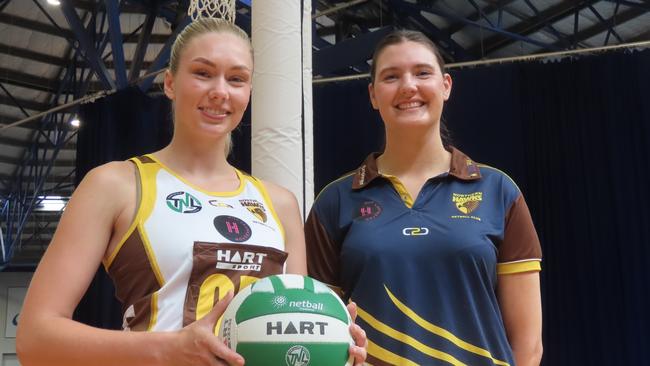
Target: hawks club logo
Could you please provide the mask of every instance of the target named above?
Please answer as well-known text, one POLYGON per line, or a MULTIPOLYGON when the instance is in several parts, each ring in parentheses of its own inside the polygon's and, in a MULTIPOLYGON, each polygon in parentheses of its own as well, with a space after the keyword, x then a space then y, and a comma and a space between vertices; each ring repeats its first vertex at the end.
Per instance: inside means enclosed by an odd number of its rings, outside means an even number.
POLYGON ((374 219, 380 215, 382 211, 381 206, 377 202, 373 201, 365 201, 358 207, 354 215, 355 219, 362 219, 368 221, 374 219))
POLYGON ((251 237, 252 233, 250 226, 245 222, 239 218, 227 215, 221 215, 214 218, 213 222, 214 226, 220 234, 229 240, 236 242, 242 242, 247 240, 251 237))
POLYGON ((195 213, 200 211, 202 207, 200 201, 189 193, 181 191, 169 194, 166 198, 166 202, 168 207, 172 210, 179 213, 195 213))
POLYGON ((267 216, 265 208, 263 204, 256 200, 250 199, 243 199, 239 201, 242 206, 246 208, 257 218, 265 224, 267 220, 267 216))
POLYGON ((477 209, 479 205, 482 200, 482 192, 476 192, 467 194, 452 193, 452 200, 455 204, 457 209, 463 214, 467 215, 477 209))

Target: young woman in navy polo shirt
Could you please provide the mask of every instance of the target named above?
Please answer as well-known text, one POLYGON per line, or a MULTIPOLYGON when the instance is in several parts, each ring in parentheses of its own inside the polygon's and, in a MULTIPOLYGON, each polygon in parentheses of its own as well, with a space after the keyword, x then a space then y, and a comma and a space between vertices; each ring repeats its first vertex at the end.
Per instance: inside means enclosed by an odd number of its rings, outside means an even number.
POLYGON ((384 152, 371 154, 357 170, 331 183, 318 196, 306 223, 308 270, 310 275, 339 288, 343 297, 358 303, 358 322, 368 335, 368 362, 374 365, 539 365, 542 353, 541 330, 541 305, 539 275, 541 258, 540 244, 529 212, 520 190, 508 176, 493 168, 479 164, 445 142, 441 117, 444 104, 450 97, 452 80, 435 45, 423 33, 397 30, 382 40, 377 47, 373 59, 369 92, 373 108, 379 111, 385 127, 386 143, 384 152))

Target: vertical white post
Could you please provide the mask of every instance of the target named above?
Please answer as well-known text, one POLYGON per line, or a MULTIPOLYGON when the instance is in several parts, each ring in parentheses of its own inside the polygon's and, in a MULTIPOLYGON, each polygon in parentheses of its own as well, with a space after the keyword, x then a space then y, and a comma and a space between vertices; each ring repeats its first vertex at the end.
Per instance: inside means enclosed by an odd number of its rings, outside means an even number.
POLYGON ((305 155, 309 155, 309 165, 313 160, 311 143, 307 148, 304 136, 308 134, 311 141, 311 30, 304 32, 304 11, 309 11, 305 20, 311 26, 310 10, 304 9, 303 2, 311 8, 310 0, 296 0, 274 1, 259 0, 252 3, 252 25, 251 29, 255 60, 252 99, 252 173, 259 178, 279 184, 290 190, 296 195, 304 216, 305 204, 313 202, 313 168, 306 169, 305 155), (304 52, 305 32, 309 39, 308 52, 304 52), (307 53, 308 68, 303 70, 303 57, 307 53), (309 105, 303 102, 308 97, 309 105), (305 182, 309 183, 310 187, 305 186, 305 182), (309 87, 307 92, 305 85, 309 87))
POLYGON ((303 130, 304 150, 304 185, 305 190, 304 201, 304 216, 306 217, 314 201, 314 178, 313 135, 313 105, 312 82, 313 78, 312 67, 312 18, 311 14, 312 10, 311 4, 311 0, 303 0, 303 26, 302 30, 303 50, 303 119, 304 128, 303 130))

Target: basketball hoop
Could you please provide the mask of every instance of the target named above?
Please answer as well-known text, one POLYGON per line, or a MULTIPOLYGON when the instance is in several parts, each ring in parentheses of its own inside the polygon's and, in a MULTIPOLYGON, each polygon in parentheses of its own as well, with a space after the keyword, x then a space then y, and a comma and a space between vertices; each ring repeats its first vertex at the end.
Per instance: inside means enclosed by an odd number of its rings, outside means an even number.
POLYGON ((200 17, 204 17, 221 18, 233 24, 235 20, 236 6, 236 0, 191 0, 188 9, 188 14, 192 19, 193 21, 200 17))

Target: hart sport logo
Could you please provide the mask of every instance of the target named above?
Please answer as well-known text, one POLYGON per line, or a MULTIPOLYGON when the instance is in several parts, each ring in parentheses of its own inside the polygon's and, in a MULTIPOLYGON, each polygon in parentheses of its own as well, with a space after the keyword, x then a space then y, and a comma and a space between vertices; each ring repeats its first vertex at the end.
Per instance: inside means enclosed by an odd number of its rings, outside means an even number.
POLYGON ((482 192, 473 192, 475 193, 464 194, 452 193, 452 202, 455 203, 457 209, 463 214, 467 215, 477 209, 479 205, 482 200, 482 192))
POLYGON ((214 218, 213 223, 218 232, 224 237, 234 242, 243 242, 247 240, 251 237, 252 233, 250 226, 245 222, 239 218, 227 215, 221 215, 214 218))
POLYGON ((368 221, 372 220, 376 218, 381 214, 382 210, 381 206, 375 201, 365 201, 359 206, 354 215, 355 219, 363 220, 368 221))
POLYGON ((175 212, 187 214, 199 212, 202 207, 200 201, 193 196, 189 193, 181 191, 169 194, 166 198, 166 202, 168 207, 175 212))
POLYGON ((260 271, 262 267, 265 258, 268 254, 249 251, 224 249, 217 249, 216 256, 217 262, 215 267, 218 269, 223 269, 241 271, 260 271))
POLYGON ((310 363, 310 354, 307 348, 303 346, 299 345, 295 345, 288 350, 286 354, 285 359, 287 366, 308 366, 310 363))
POLYGON ((320 335, 322 336, 326 334, 326 328, 330 325, 324 321, 298 321, 296 320, 294 325, 294 321, 270 321, 266 321, 266 335, 298 335, 296 334, 305 335, 307 334, 312 335, 320 335))
POLYGON ((267 220, 267 216, 265 208, 263 204, 256 200, 250 199, 243 199, 239 201, 242 206, 246 208, 257 218, 265 224, 267 220))

